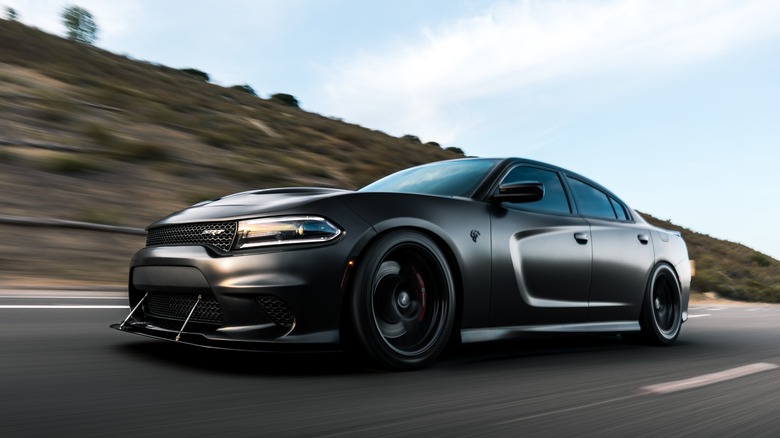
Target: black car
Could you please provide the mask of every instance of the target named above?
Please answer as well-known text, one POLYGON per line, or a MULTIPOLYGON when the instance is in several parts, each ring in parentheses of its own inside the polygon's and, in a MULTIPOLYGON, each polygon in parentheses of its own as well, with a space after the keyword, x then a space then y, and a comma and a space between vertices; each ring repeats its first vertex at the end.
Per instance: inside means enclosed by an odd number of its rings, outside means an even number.
POLYGON ((433 163, 400 171, 356 191, 317 188, 285 188, 244 192, 200 203, 166 217, 148 227, 147 245, 132 258, 129 282, 130 315, 114 329, 194 345, 231 349, 271 351, 353 349, 383 367, 399 370, 420 367, 432 362, 449 342, 492 340, 533 332, 580 333, 620 333, 664 346, 675 342, 687 315, 691 271, 686 248, 680 234, 651 226, 610 191, 581 175, 550 165, 529 160, 472 158, 433 163))

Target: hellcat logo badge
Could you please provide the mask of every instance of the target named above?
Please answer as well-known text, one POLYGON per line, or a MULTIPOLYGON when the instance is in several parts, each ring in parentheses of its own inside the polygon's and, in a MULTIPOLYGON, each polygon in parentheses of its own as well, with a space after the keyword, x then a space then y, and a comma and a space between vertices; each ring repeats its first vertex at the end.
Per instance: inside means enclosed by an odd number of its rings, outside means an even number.
POLYGON ((201 234, 203 235, 207 235, 216 236, 224 233, 226 231, 223 229, 206 229, 208 230, 204 230, 201 234))

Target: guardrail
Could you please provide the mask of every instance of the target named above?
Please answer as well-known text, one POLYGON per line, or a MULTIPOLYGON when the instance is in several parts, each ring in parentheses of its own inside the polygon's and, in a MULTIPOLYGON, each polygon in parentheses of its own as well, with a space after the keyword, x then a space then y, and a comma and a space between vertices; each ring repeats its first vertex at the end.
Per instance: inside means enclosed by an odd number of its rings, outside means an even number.
POLYGON ((77 221, 66 220, 47 218, 39 218, 18 216, 0 215, 0 224, 45 227, 55 227, 77 229, 125 234, 143 236, 147 234, 144 229, 131 227, 117 226, 77 221))

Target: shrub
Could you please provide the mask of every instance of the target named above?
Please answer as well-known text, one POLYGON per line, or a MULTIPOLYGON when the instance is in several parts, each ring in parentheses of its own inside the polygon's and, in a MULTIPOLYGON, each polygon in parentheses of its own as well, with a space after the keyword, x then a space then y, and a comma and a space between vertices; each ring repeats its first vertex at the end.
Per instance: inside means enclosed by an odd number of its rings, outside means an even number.
POLYGON ((762 254, 758 253, 754 253, 751 257, 751 261, 755 263, 761 267, 768 267, 772 264, 770 258, 762 254))
POLYGON ((447 147, 445 150, 458 154, 463 155, 465 155, 464 151, 461 148, 457 147, 447 147))
POLYGON ((246 84, 242 85, 235 85, 229 88, 236 90, 244 92, 249 94, 253 96, 257 96, 256 92, 255 91, 250 85, 246 84))
POLYGON ((289 94, 283 93, 277 93, 270 96, 270 100, 274 102, 282 104, 288 106, 299 108, 299 101, 293 96, 289 94))
POLYGON ((419 137, 414 135, 408 134, 404 135, 400 138, 406 141, 418 143, 422 143, 419 137))
POLYGON ((200 70, 192 68, 184 68, 178 70, 194 78, 199 79, 205 82, 209 82, 210 78, 208 74, 200 70))

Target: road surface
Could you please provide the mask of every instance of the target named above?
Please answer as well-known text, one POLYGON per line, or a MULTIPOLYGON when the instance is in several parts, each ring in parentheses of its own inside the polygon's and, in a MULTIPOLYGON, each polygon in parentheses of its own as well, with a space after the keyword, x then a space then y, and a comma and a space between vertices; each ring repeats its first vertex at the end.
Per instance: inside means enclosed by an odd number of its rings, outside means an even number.
POLYGON ((695 305, 676 345, 668 348, 628 345, 616 337, 568 338, 471 345, 445 356, 428 369, 401 374, 357 368, 340 354, 298 354, 276 355, 214 351, 187 347, 113 331, 107 325, 121 320, 128 311, 123 294, 111 291, 1 291, 0 297, 0 437, 61 436, 85 437, 260 436, 316 436, 320 437, 433 436, 780 436, 780 305, 695 305))

